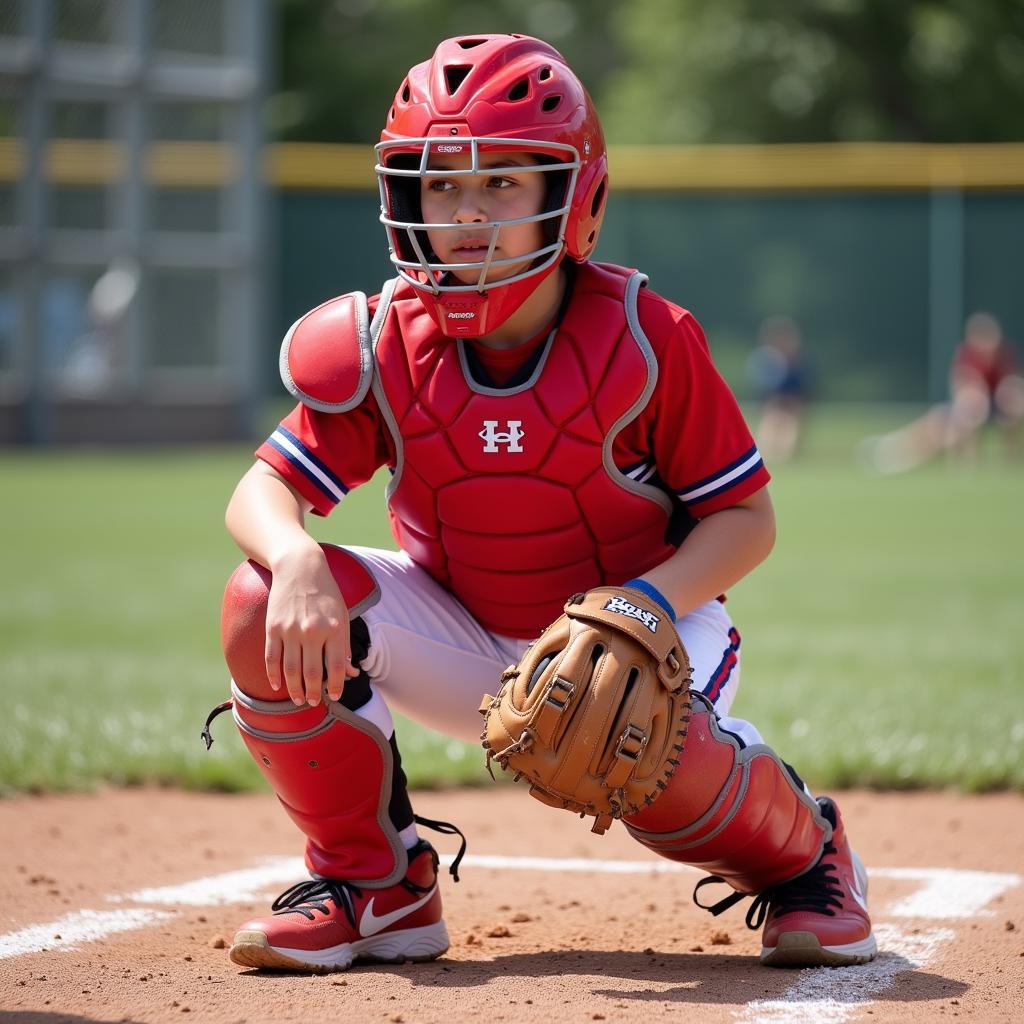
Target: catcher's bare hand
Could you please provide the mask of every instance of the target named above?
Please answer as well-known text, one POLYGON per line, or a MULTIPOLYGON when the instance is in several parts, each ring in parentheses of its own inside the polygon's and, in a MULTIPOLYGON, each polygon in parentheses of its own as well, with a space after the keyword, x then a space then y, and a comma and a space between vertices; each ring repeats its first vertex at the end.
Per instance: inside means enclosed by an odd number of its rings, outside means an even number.
POLYGON ((313 543, 308 547, 297 548, 288 552, 275 562, 267 612, 265 657, 268 680, 275 691, 284 685, 295 705, 319 704, 326 674, 327 692, 330 699, 339 701, 347 678, 359 675, 351 661, 349 613, 319 545, 313 543))

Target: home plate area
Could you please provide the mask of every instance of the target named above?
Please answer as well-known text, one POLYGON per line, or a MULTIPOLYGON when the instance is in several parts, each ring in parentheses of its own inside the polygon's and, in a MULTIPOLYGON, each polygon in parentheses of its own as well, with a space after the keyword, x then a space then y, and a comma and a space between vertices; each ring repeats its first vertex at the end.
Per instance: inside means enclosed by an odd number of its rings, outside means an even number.
MULTIPOLYGON (((456 885, 445 872, 442 882, 452 949, 436 963, 357 967, 342 974, 314 976, 241 970, 226 958, 233 928, 305 874, 298 835, 272 799, 262 795, 228 796, 140 790, 0 802, 0 828, 8 841, 0 857, 0 1022, 209 1020, 239 1022, 324 1019, 416 1022, 474 1020, 648 1021, 686 1017, 713 1022, 931 1021, 962 1016, 985 1021, 1019 1021, 1024 1003, 1024 890, 1019 872, 1024 848, 1024 798, 1010 794, 986 795, 845 793, 839 796, 852 839, 869 868, 871 907, 880 954, 871 964, 841 969, 771 970, 758 964, 759 936, 745 927, 743 903, 715 919, 694 906, 689 895, 702 873, 649 855, 616 826, 604 837, 593 837, 580 819, 542 806, 517 789, 504 787, 415 794, 418 813, 457 822, 471 842, 456 885)), ((449 862, 456 846, 441 837, 442 860, 449 862)))

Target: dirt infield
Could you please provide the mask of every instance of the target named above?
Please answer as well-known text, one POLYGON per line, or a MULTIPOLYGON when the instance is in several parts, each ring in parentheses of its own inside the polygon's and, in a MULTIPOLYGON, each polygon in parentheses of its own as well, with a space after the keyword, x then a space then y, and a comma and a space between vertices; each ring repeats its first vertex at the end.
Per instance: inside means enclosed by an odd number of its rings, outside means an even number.
MULTIPOLYGON (((744 927, 742 906, 717 919, 693 907, 689 897, 699 873, 670 866, 637 847, 619 825, 599 839, 573 816, 543 807, 519 790, 503 788, 417 794, 419 813, 459 823, 471 843, 460 885, 445 875, 446 918, 453 943, 447 956, 433 964, 358 968, 336 975, 259 974, 232 966, 224 947, 235 925, 300 876, 298 835, 271 798, 140 790, 0 802, 0 1023, 51 1024, 66 1021, 339 1021, 424 1022, 481 1021, 637 1022, 653 1020, 793 1024, 933 1021, 965 1016, 976 1022, 1024 1020, 1024 797, 846 793, 840 800, 851 834, 871 873, 871 900, 881 952, 874 964, 842 970, 779 971, 757 964, 758 936, 744 927)), ((438 849, 452 854, 455 844, 439 836, 438 849)))

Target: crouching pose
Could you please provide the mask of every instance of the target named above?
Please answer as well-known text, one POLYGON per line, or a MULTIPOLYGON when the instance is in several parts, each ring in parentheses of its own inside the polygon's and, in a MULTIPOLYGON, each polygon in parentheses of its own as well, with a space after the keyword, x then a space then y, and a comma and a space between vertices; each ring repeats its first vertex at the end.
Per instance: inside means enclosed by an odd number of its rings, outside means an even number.
POLYGON ((436 855, 416 826, 453 827, 415 818, 390 720, 394 710, 455 737, 477 739, 481 699, 505 682, 500 696, 484 702, 490 758, 510 765, 516 751, 556 741, 570 718, 608 741, 580 771, 603 779, 613 799, 593 812, 599 830, 617 816, 640 843, 668 858, 703 867, 736 890, 714 910, 751 895, 750 925, 764 925, 763 961, 783 965, 848 964, 869 961, 876 951, 865 903, 865 878, 834 802, 815 798, 750 725, 727 716, 739 682, 740 638, 721 595, 767 556, 775 538, 768 472, 693 315, 649 290, 643 273, 591 261, 608 197, 605 144, 589 96, 557 50, 522 35, 449 39, 401 82, 377 148, 382 217, 397 275, 372 299, 353 291, 301 317, 284 339, 281 373, 298 404, 266 441, 229 503, 227 527, 248 558, 227 587, 223 625, 235 722, 271 786, 307 839, 306 860, 313 877, 282 894, 271 914, 242 924, 230 954, 239 965, 323 970, 345 968, 355 959, 431 959, 446 950, 436 855), (319 545, 303 529, 306 514, 326 515, 384 465, 392 472, 386 499, 397 552, 319 545))

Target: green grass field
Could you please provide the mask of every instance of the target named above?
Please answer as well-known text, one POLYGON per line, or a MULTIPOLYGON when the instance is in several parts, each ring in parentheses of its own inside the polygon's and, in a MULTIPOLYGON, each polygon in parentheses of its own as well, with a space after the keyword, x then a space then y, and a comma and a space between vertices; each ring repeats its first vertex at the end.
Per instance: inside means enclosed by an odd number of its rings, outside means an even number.
MULTIPOLYGON (((892 424, 892 415, 820 412, 804 459, 777 472, 773 490, 781 525, 778 546, 769 561, 731 593, 729 605, 743 636, 743 683, 733 712, 756 723, 766 738, 817 787, 862 784, 884 787, 945 786, 1024 789, 1024 466, 1010 467, 991 449, 975 468, 936 464, 900 477, 878 479, 858 468, 852 454, 858 438, 892 424)), ((79 788, 98 783, 155 781, 196 787, 245 788, 262 784, 228 718, 219 720, 210 754, 198 737, 207 711, 225 696, 226 676, 218 648, 219 599, 224 581, 239 557, 222 527, 222 511, 235 481, 250 463, 249 448, 1 453, 3 573, 0 579, 0 792, 79 788)), ((479 751, 402 721, 398 727, 405 763, 414 785, 487 780, 479 751)), ((331 521, 313 523, 320 539, 390 546, 379 481, 353 494, 331 521)))

